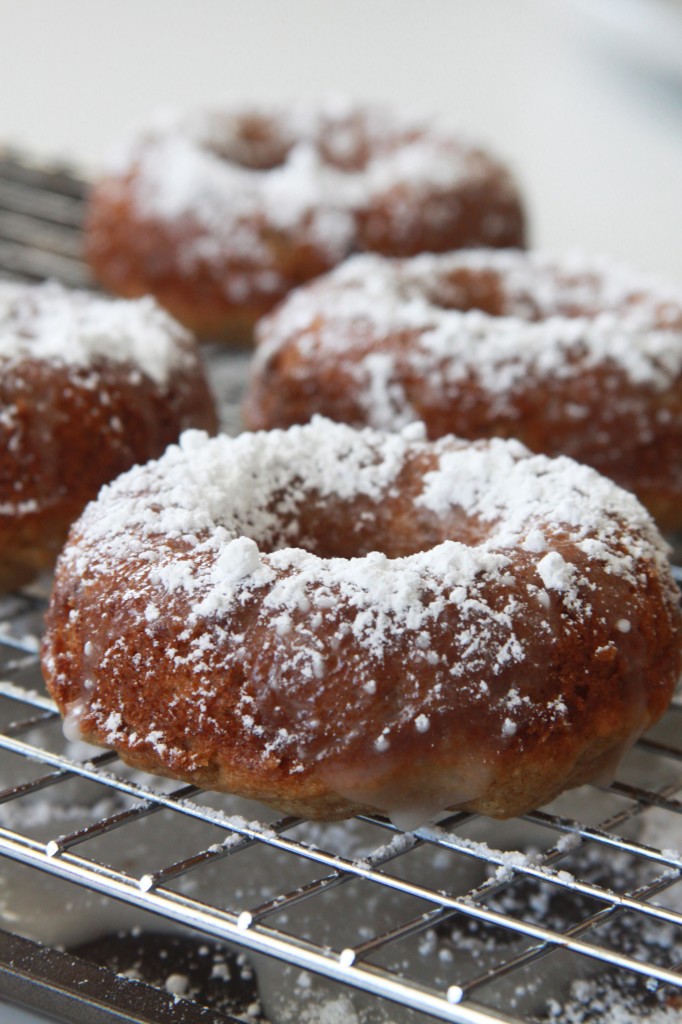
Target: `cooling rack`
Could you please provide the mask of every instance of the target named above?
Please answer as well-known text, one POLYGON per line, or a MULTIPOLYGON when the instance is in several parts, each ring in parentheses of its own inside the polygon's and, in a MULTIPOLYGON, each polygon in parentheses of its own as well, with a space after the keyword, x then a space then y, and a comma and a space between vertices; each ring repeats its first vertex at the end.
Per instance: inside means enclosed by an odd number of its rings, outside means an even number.
MULTIPOLYGON (((356 1022, 449 1020, 466 1024, 593 1019, 614 1003, 643 1020, 653 1009, 682 1007, 682 856, 674 847, 682 847, 682 701, 674 702, 666 718, 628 753, 615 779, 563 796, 556 804, 511 823, 495 823, 461 812, 407 834, 378 816, 332 825, 315 824, 129 771, 110 753, 65 740, 58 715, 42 686, 38 654, 46 581, 0 602, 0 929, 0 995, 73 1022, 145 1021, 154 1024, 240 1020, 356 1022), (154 929, 206 941, 218 940, 237 952, 255 975, 261 1003, 219 1009, 193 1001, 179 974, 157 987, 97 965, 81 953, 88 941, 113 931, 135 936, 154 929)), ((69 168, 38 168, 9 153, 0 162, 0 272, 26 280, 54 276, 74 285, 91 286, 78 254, 84 184, 69 168)), ((212 367, 238 390, 247 359, 208 352, 212 367)))

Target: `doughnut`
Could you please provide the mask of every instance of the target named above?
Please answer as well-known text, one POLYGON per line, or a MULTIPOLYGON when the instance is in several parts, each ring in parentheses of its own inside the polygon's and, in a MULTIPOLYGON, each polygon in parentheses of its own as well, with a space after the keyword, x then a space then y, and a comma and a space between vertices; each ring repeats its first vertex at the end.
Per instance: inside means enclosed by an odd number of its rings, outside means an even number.
POLYGON ((568 459, 533 455, 514 439, 428 441, 419 423, 395 433, 353 428, 317 417, 311 424, 229 438, 190 430, 158 460, 135 468, 105 488, 74 526, 58 563, 43 652, 44 678, 65 719, 67 734, 113 748, 133 767, 261 801, 289 813, 330 820, 362 812, 382 812, 403 823, 424 821, 442 809, 460 807, 498 817, 515 815, 612 770, 620 753, 665 710, 682 665, 682 626, 677 593, 659 532, 636 498, 593 470, 568 459))
POLYGON ((32 285, 0 283, 0 590, 7 590, 22 584, 53 564, 71 525, 102 485, 136 463, 159 455, 187 427, 215 429, 213 406, 193 339, 149 298, 133 301, 105 299, 83 292, 71 292, 55 283, 32 285))
POLYGON ((590 465, 638 495, 665 531, 682 529, 682 291, 610 262, 574 254, 560 257, 534 252, 479 250, 394 261, 371 255, 355 257, 337 270, 293 294, 259 326, 256 359, 243 415, 251 429, 282 427, 309 420, 316 413, 358 426, 395 429, 413 420, 423 420, 432 439, 450 433, 470 439, 494 436, 516 437, 532 450, 553 456, 563 454, 590 465))
POLYGON ((333 103, 320 107, 258 108, 229 111, 204 111, 161 118, 129 145, 110 172, 92 191, 86 223, 86 255, 94 275, 110 291, 128 297, 149 293, 190 329, 202 336, 250 342, 253 324, 292 288, 332 268, 352 252, 370 250, 397 257, 469 246, 522 246, 524 239, 523 215, 518 192, 507 169, 486 152, 423 121, 398 116, 386 110, 333 103))

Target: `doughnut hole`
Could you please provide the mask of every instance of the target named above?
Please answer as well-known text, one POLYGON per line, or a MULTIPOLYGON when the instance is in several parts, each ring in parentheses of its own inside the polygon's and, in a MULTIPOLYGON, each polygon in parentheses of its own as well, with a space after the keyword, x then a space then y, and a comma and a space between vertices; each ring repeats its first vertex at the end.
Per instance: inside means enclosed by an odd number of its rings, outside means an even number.
POLYGON ((435 275, 424 284, 424 291, 429 302, 440 309, 464 311, 479 310, 493 316, 502 315, 504 307, 504 296, 499 275, 491 271, 474 271, 463 268, 440 275, 435 275))
POLYGON ((260 171, 271 170, 283 165, 293 145, 293 140, 280 130, 275 119, 252 112, 240 118, 218 117, 204 144, 205 149, 221 159, 248 169, 260 171))
MULTIPOLYGON (((311 147, 324 164, 349 173, 365 171, 372 160, 394 152, 401 147, 420 140, 424 133, 417 130, 403 131, 385 131, 379 135, 367 116, 357 111, 343 116, 322 115, 309 136, 302 136, 300 142, 311 147)), ((275 117, 252 112, 236 118, 216 116, 215 120, 209 119, 211 131, 206 133, 205 149, 224 160, 255 171, 267 171, 283 166, 296 143, 295 139, 275 117)))
POLYGON ((417 501, 423 490, 423 475, 438 468, 438 458, 431 453, 413 453, 405 460, 405 464, 383 501, 377 503, 361 495, 347 500, 307 490, 302 480, 297 480, 284 492, 273 495, 269 504, 279 521, 289 525, 279 534, 259 537, 245 528, 244 533, 256 542, 263 553, 271 553, 286 547, 299 547, 321 558, 358 558, 377 551, 391 559, 406 557, 432 548, 448 540, 474 546, 486 540, 494 527, 454 505, 447 514, 437 515, 417 501))
POLYGON ((244 419, 250 429, 269 429, 307 422, 315 413, 359 427, 397 430, 413 420, 422 420, 431 440, 450 434, 473 440, 495 437, 516 438, 533 451, 553 456, 564 455, 589 465, 637 495, 664 530, 679 531, 682 523, 682 483, 679 336, 682 331, 682 305, 674 294, 616 269, 571 258, 556 262, 514 251, 500 254, 475 251, 401 261, 360 259, 295 295, 258 326, 259 349, 244 405, 244 419))
MULTIPOLYGON (((523 286, 508 288, 502 275, 496 269, 459 267, 441 271, 424 280, 409 282, 406 290, 408 294, 422 296, 437 308, 464 312, 477 310, 490 316, 514 316, 528 322, 542 322, 554 317, 595 319, 603 313, 614 313, 614 297, 607 292, 605 282, 598 274, 589 272, 557 273, 545 285, 551 284, 552 294, 549 302, 542 289, 535 291, 523 286)), ((677 330, 682 329, 682 312, 671 304, 660 303, 657 318, 659 328, 677 330)), ((618 306, 619 312, 626 313, 636 309, 647 301, 646 293, 634 291, 622 298, 618 306)))

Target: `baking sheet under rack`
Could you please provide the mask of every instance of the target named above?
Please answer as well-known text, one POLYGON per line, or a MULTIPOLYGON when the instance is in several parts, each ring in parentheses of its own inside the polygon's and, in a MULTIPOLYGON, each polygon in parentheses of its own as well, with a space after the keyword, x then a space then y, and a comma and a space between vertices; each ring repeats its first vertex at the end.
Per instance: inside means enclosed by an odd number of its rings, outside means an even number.
MULTIPOLYGON (((236 1017, 95 966, 69 951, 87 935, 123 927, 174 929, 191 936, 212 936, 245 953, 255 969, 264 1014, 284 1020, 349 1022, 450 1020, 468 1024, 566 1020, 562 1006, 568 1000, 572 1020, 580 1020, 580 1006, 598 1017, 611 1000, 644 1016, 653 1008, 682 1006, 682 857, 673 847, 682 845, 682 702, 674 702, 667 716, 624 760, 616 780, 565 795, 552 807, 504 824, 461 813, 408 834, 379 817, 318 826, 131 772, 109 753, 65 741, 53 703, 44 694, 37 654, 45 594, 38 588, 0 599, 0 928, 0 995, 70 1021, 207 1022, 258 1019, 258 1007, 235 1009, 236 1017)), ((90 285, 79 256, 84 183, 65 168, 42 169, 6 153, 0 161, 0 273, 22 279, 58 278, 70 284, 90 285)), ((231 378, 229 356, 213 353, 210 360, 231 378)))

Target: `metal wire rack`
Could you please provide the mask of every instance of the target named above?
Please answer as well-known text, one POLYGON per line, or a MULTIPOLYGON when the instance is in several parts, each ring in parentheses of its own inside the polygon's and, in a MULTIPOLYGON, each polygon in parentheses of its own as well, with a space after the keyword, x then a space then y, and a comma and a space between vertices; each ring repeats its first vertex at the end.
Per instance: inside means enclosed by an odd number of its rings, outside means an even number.
MULTIPOLYGON (((367 1022, 445 1020, 471 1024, 560 1020, 564 1000, 582 1001, 589 1017, 591 1000, 609 993, 644 1019, 653 1006, 682 1007, 682 854, 675 852, 675 836, 682 839, 682 701, 674 702, 666 718, 625 758, 616 780, 566 795, 551 807, 511 823, 493 823, 462 812, 407 834, 378 816, 330 826, 271 816, 266 810, 132 773, 109 751, 94 751, 65 740, 58 714, 42 687, 38 652, 44 594, 39 587, 0 600, 0 927, 0 994, 70 1021, 143 1021, 174 1024, 259 1019, 312 1022, 320 1004, 336 1008, 336 1020, 367 1022), (85 938, 121 928, 150 928, 150 921, 163 929, 219 939, 246 953, 255 967, 263 1006, 225 1013, 97 967, 68 950, 85 938), (55 931, 54 908, 62 908, 64 935, 55 931)), ((40 169, 7 154, 0 164, 0 273, 25 279, 51 276, 87 287, 88 277, 78 257, 84 183, 65 169, 40 169)), ((218 371, 231 357, 209 353, 218 371)))

